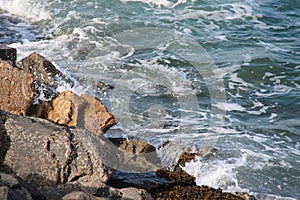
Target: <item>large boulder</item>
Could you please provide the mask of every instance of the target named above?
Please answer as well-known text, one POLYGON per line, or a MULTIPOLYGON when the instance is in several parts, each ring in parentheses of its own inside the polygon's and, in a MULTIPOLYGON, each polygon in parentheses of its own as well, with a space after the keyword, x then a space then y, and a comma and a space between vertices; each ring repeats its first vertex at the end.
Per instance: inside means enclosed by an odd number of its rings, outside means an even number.
POLYGON ((79 96, 70 91, 64 91, 51 103, 51 107, 46 107, 48 113, 46 117, 49 120, 59 124, 65 125, 71 127, 81 127, 86 129, 92 132, 97 135, 102 135, 106 129, 117 123, 112 115, 108 112, 106 108, 101 102, 101 101, 93 97, 86 95, 79 96))
POLYGON ((35 188, 30 185, 23 180, 19 177, 11 174, 8 174, 0 172, 0 199, 3 200, 45 200, 46 198, 35 188))
POLYGON ((0 97, 1 95, 0 102, 0 109, 15 114, 21 115, 25 115, 31 104, 33 100, 34 93, 32 88, 33 80, 33 76, 29 73, 25 71, 18 68, 11 66, 11 62, 0 60, 0 97))
POLYGON ((5 150, 1 153, 0 165, 6 165, 17 175, 21 177, 27 182, 36 186, 43 186, 61 184, 68 182, 79 181, 83 185, 89 186, 93 180, 93 187, 97 187, 97 182, 101 188, 104 183, 108 181, 112 171, 108 167, 104 166, 103 161, 99 154, 101 147, 96 148, 101 142, 91 134, 84 130, 70 130, 69 128, 57 125, 45 120, 36 118, 31 118, 13 115, 0 111, 0 140, 5 150))

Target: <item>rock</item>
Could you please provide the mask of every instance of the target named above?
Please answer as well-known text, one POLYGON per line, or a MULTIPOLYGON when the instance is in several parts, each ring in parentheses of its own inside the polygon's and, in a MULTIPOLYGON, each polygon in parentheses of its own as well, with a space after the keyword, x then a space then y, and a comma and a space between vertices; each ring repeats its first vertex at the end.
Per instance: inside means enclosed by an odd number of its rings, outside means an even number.
POLYGON ((0 59, 8 61, 10 61, 12 65, 15 65, 16 63, 17 50, 14 48, 9 47, 5 45, 0 44, 0 59))
POLYGON ((56 99, 55 98, 51 104, 51 105, 52 106, 45 109, 50 109, 46 118, 47 119, 53 122, 71 127, 76 127, 79 113, 81 111, 80 115, 82 115, 85 108, 87 106, 85 101, 71 91, 64 91, 66 92, 62 92, 56 99))
POLYGON ((82 192, 72 192, 68 194, 63 197, 62 196, 62 200, 104 200, 107 198, 96 197, 90 194, 89 194, 82 192))
POLYGON ((246 200, 245 198, 238 196, 234 194, 224 192, 223 193, 221 189, 216 189, 206 186, 194 186, 196 185, 188 186, 177 185, 170 188, 160 188, 160 190, 158 190, 152 193, 152 196, 156 199, 160 200, 161 199, 165 200, 182 199, 189 199, 216 200, 246 200))
POLYGON ((101 135, 109 128, 117 123, 112 114, 109 113, 106 108, 102 103, 102 102, 94 97, 87 95, 83 94, 85 95, 81 95, 81 99, 82 98, 87 102, 87 106, 84 113, 84 117, 82 121, 85 123, 82 127, 96 134, 97 135, 101 135))
POLYGON ((132 153, 134 154, 138 154, 154 152, 156 151, 155 147, 146 142, 142 140, 138 140, 121 138, 109 138, 109 140, 115 144, 119 148, 132 153))
POLYGON ((12 200, 10 199, 19 200, 45 200, 46 198, 39 192, 34 188, 24 181, 21 178, 11 174, 7 174, 0 172, 0 199, 3 200, 12 200))
POLYGON ((35 80, 41 83, 44 83, 56 88, 58 84, 58 81, 64 81, 72 86, 74 86, 73 85, 72 81, 61 72, 49 61, 39 54, 35 52, 19 61, 17 64, 18 67, 32 74, 34 79, 35 80))
POLYGON ((29 183, 37 187, 50 185, 61 184, 68 182, 80 181, 80 184, 90 186, 89 182, 93 181, 93 188, 102 187, 104 183, 108 181, 112 170, 103 165, 103 160, 98 153, 101 151, 101 140, 95 137, 90 133, 84 130, 70 130, 69 128, 60 126, 43 119, 23 117, 9 114, 0 110, 0 134, 0 141, 8 141, 9 144, 2 142, 7 145, 2 155, 3 165, 7 165, 15 174, 21 177, 29 183))
POLYGON ((194 185, 195 183, 195 177, 192 176, 188 174, 183 170, 180 168, 179 167, 176 171, 172 171, 172 172, 166 169, 161 169, 157 170, 156 175, 160 177, 166 178, 168 180, 173 180, 177 182, 182 182, 182 183, 194 185))
POLYGON ((134 172, 129 172, 117 170, 115 170, 112 174, 112 175, 108 183, 111 186, 117 188, 122 188, 133 187, 141 189, 145 189, 149 191, 155 190, 162 187, 167 187, 173 185, 174 182, 158 176, 153 172, 142 172, 138 173, 134 172))
POLYGON ((33 78, 31 74, 12 66, 10 62, 0 60, 0 97, 1 95, 0 102, 0 109, 14 114, 21 115, 25 116, 27 111, 32 103, 34 94, 32 87, 33 82, 33 78))
POLYGON ((129 200, 151 200, 153 199, 151 195, 145 190, 132 187, 125 188, 119 189, 114 188, 109 186, 103 188, 102 189, 101 187, 95 195, 99 197, 102 197, 110 199, 129 200))
POLYGON ((86 129, 92 132, 97 135, 102 135, 104 131, 116 123, 116 121, 113 116, 109 113, 103 104, 97 98, 86 95, 83 95, 80 97, 70 91, 65 91, 60 94, 57 98, 53 100, 50 108, 48 105, 44 105, 44 109, 41 110, 42 113, 49 112, 45 118, 53 122, 71 127, 81 127, 86 129))
POLYGON ((121 200, 151 200, 153 199, 151 195, 145 190, 143 189, 139 189, 131 187, 127 188, 125 188, 117 190, 121 193, 121 200))
POLYGON ((18 67, 31 74, 32 74, 34 81, 33 87, 34 93, 34 101, 32 102, 32 106, 28 114, 34 116, 34 111, 38 105, 44 102, 49 102, 56 98, 58 94, 56 90, 59 85, 64 84, 68 84, 72 88, 73 84, 72 80, 66 76, 56 68, 53 64, 38 53, 34 52, 17 63, 18 67))

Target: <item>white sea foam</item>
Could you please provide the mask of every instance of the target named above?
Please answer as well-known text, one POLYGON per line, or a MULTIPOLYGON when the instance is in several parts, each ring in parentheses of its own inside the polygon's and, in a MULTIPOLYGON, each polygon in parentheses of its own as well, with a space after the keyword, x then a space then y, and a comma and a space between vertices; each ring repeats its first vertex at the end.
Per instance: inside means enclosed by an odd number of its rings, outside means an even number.
POLYGON ((47 2, 46 0, 36 1, 38 0, 14 0, 10 1, 4 0, 0 0, 0 9, 5 10, 11 13, 12 14, 19 16, 24 17, 33 21, 45 20, 46 19, 50 18, 50 12, 45 9, 47 2))

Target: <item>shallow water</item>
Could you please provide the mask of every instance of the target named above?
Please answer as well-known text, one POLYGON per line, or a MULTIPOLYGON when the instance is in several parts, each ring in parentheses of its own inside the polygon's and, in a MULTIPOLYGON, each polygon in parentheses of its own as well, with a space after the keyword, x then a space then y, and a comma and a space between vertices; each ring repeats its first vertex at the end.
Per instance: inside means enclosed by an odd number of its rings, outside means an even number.
POLYGON ((66 73, 84 76, 91 80, 103 81, 114 86, 114 90, 101 93, 90 88, 67 88, 79 93, 86 91, 101 98, 110 110, 121 121, 116 128, 124 136, 132 136, 144 139, 156 146, 167 140, 173 141, 175 145, 166 153, 165 164, 171 165, 176 153, 187 147, 196 146, 200 148, 212 146, 218 149, 213 158, 199 157, 197 161, 187 164, 185 170, 197 177, 197 184, 223 188, 228 191, 247 191, 254 194, 260 199, 269 199, 300 198, 300 28, 300 3, 291 0, 265 1, 256 0, 234 1, 225 1, 153 0, 133 1, 129 0, 95 1, 73 0, 26 1, 16 0, 9 1, 0 0, 0 9, 8 11, 0 14, 0 43, 9 44, 19 50, 18 60, 35 50, 45 56, 66 73))

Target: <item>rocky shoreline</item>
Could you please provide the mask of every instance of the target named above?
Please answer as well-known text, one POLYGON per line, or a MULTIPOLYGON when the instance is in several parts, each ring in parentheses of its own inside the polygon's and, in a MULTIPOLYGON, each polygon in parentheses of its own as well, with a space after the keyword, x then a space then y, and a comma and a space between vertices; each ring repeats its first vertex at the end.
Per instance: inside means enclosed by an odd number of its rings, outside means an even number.
MULTIPOLYGON (((160 161, 153 146, 141 140, 118 138, 104 138, 105 131, 118 122, 114 117, 96 97, 85 94, 79 96, 70 91, 57 92, 57 88, 61 83, 68 84, 72 87, 74 83, 71 79, 58 70, 51 62, 37 53, 33 53, 20 61, 16 63, 16 50, 5 46, 0 46, 0 93, 1 97, 0 104, 0 199, 62 199, 66 200, 77 199, 203 199, 238 199, 243 200, 256 198, 248 194, 228 193, 206 186, 196 186, 194 178, 183 171, 180 166, 193 159, 196 154, 184 152, 173 172, 159 167, 160 161)), ((112 89, 113 87, 100 82, 94 84, 101 89, 112 89)))

